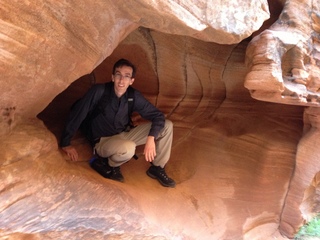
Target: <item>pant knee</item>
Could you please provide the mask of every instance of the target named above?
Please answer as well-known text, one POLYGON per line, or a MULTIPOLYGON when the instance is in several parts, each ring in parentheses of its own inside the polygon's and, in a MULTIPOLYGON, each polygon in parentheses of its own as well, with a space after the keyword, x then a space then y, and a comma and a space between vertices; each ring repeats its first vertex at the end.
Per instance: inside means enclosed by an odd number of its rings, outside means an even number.
POLYGON ((135 142, 131 141, 127 141, 126 145, 126 149, 127 153, 130 157, 130 158, 135 154, 136 146, 135 142))
POLYGON ((163 136, 169 135, 172 134, 173 130, 173 124, 171 120, 166 119, 165 122, 164 128, 163 129, 160 135, 163 136))
POLYGON ((169 130, 173 129, 173 124, 171 120, 167 119, 165 121, 165 128, 169 130))
POLYGON ((129 159, 135 154, 136 146, 135 142, 129 140, 127 141, 123 141, 116 154, 119 157, 123 159, 129 159))

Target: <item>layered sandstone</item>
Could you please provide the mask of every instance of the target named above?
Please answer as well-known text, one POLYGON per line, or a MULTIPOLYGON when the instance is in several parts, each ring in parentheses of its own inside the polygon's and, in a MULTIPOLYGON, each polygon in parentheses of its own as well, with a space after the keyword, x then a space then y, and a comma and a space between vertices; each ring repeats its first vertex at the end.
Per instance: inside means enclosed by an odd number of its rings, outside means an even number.
POLYGON ((286 235, 292 236, 303 217, 308 220, 318 212, 312 205, 317 205, 316 193, 310 196, 310 191, 305 190, 317 180, 313 180, 320 169, 317 146, 318 122, 319 92, 320 82, 319 75, 320 71, 319 52, 319 3, 311 1, 288 1, 277 21, 268 29, 264 31, 253 39, 250 43, 247 50, 247 61, 250 71, 247 75, 245 81, 245 87, 249 89, 252 97, 261 100, 271 102, 289 104, 308 107, 304 113, 304 118, 305 128, 304 135, 299 142, 297 150, 295 167, 281 218, 280 229, 286 235), (313 198, 313 203, 309 205, 304 201, 309 198, 313 198), (295 213, 302 211, 302 216, 295 213), (306 191, 305 195, 300 193, 306 191))
POLYGON ((62 2, 42 1, 35 3, 27 1, 14 2, 5 0, 0 9, 1 68, 2 72, 1 90, 0 147, 0 236, 12 239, 30 238, 37 239, 278 239, 292 237, 302 223, 318 211, 316 194, 318 166, 317 56, 317 17, 320 12, 315 1, 275 1, 268 6, 267 1, 222 1, 218 4, 214 1, 97 1, 91 3, 75 1, 62 2), (80 152, 81 162, 70 163, 58 148, 58 142, 69 107, 95 82, 109 81, 113 62, 122 56, 137 64, 138 72, 134 86, 139 90, 174 122, 174 142, 171 159, 166 170, 178 183, 175 189, 165 189, 144 174, 148 166, 144 160, 141 147, 137 149, 139 161, 130 161, 121 168, 126 182, 122 184, 102 178, 88 166, 88 160, 91 156, 91 149, 80 133, 72 141, 80 152), (310 106, 304 113, 304 106, 310 106))

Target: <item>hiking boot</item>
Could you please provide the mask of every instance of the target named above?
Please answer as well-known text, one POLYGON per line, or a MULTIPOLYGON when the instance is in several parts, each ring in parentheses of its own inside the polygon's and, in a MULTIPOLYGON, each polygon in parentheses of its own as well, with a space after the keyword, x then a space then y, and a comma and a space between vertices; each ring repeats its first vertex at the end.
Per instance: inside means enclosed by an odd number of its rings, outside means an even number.
POLYGON ((156 166, 152 165, 146 172, 148 176, 154 179, 157 179, 162 186, 167 187, 175 187, 176 184, 174 180, 168 177, 166 173, 164 168, 159 167, 161 166, 156 166))
POLYGON ((99 158, 94 158, 90 160, 90 166, 101 175, 107 179, 111 172, 110 166, 108 164, 108 160, 107 158, 103 158, 97 157, 99 158))
POLYGON ((121 173, 120 168, 121 167, 113 167, 109 166, 107 158, 102 158, 98 157, 100 158, 95 158, 90 161, 90 166, 101 175, 106 178, 122 182, 124 181, 124 179, 121 173))
POLYGON ((120 167, 110 167, 111 169, 111 173, 109 177, 108 178, 121 182, 125 181, 124 180, 124 178, 121 172, 120 167))

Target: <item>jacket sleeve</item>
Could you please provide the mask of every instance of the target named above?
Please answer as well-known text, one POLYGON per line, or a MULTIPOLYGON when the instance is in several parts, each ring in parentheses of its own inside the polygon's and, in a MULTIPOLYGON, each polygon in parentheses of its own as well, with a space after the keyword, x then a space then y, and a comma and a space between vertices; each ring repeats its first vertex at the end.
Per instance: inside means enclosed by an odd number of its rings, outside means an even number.
POLYGON ((92 86, 85 95, 74 104, 71 109, 68 118, 63 132, 61 137, 60 144, 61 147, 69 146, 72 138, 75 134, 79 128, 81 124, 86 117, 90 111, 92 111, 100 99, 103 94, 104 90, 104 84, 99 84, 92 86))
POLYGON ((135 101, 134 108, 133 110, 138 112, 141 116, 143 118, 152 122, 151 127, 151 128, 148 135, 157 138, 160 132, 163 128, 165 123, 165 117, 163 113, 146 99, 145 98, 139 91, 135 90, 135 101))

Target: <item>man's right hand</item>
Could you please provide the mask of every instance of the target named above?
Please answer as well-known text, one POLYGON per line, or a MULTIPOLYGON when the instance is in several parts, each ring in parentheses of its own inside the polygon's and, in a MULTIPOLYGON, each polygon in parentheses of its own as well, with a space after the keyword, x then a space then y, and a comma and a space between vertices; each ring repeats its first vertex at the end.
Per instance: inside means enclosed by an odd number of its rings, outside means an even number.
POLYGON ((78 153, 74 147, 72 146, 65 146, 67 147, 62 147, 62 150, 67 154, 71 161, 78 161, 78 153))

